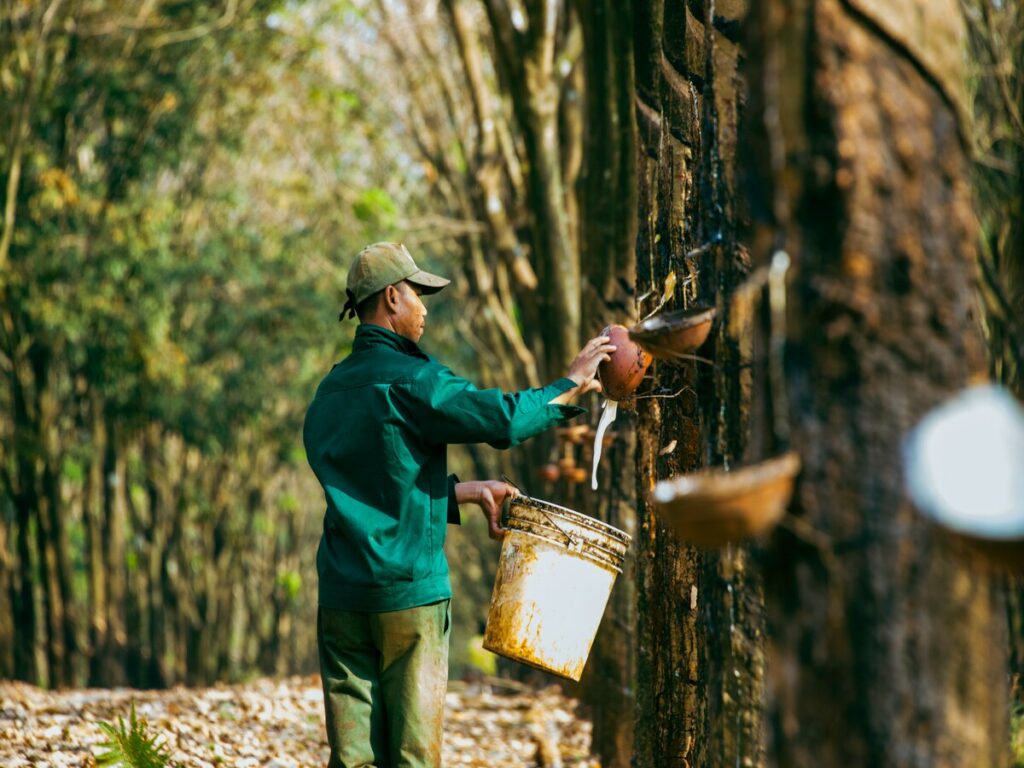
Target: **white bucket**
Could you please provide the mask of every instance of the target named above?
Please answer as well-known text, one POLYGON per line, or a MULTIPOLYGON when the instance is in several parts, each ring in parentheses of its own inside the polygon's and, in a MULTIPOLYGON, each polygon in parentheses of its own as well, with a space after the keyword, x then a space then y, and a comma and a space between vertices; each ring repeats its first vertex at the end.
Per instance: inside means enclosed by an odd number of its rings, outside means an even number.
POLYGON ((631 539, 629 535, 603 522, 563 507, 528 497, 516 497, 511 502, 483 643, 486 649, 512 659, 576 681, 580 678, 617 575, 621 572, 624 556, 631 539))

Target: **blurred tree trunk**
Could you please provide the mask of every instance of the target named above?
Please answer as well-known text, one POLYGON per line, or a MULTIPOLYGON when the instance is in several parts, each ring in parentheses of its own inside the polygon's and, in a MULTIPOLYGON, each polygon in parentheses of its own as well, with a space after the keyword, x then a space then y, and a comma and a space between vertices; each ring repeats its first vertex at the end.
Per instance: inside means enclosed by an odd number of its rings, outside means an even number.
POLYGON ((93 391, 88 397, 88 417, 91 429, 91 450, 86 475, 86 488, 82 511, 86 542, 85 557, 88 574, 88 626, 87 631, 89 654, 87 686, 99 686, 106 684, 103 650, 106 646, 108 626, 107 589, 107 569, 103 546, 104 534, 102 508, 103 487, 105 482, 103 460, 106 438, 102 398, 93 391))
MULTIPOLYGON (((751 111, 763 119, 755 128, 754 250, 761 257, 784 246, 796 264, 788 301, 787 389, 792 444, 803 457, 803 471, 787 525, 776 535, 767 568, 771 650, 768 708, 771 762, 783 766, 859 765, 1004 766, 1008 763, 1006 618, 997 583, 955 561, 912 509, 902 490, 900 440, 925 412, 984 372, 984 360, 972 285, 976 239, 960 105, 962 20, 955 2, 789 0, 753 6, 750 33, 751 111)), ((779 447, 766 437, 763 450, 779 447)))
POLYGON ((763 765, 760 706, 763 686, 763 591, 746 547, 732 547, 720 552, 700 552, 668 535, 643 499, 656 480, 704 465, 737 464, 744 458, 749 374, 741 363, 739 341, 729 333, 725 299, 747 272, 746 252, 735 239, 739 211, 733 189, 737 122, 737 32, 746 4, 650 0, 636 5, 636 108, 641 146, 637 260, 637 286, 642 315, 654 309, 667 289, 671 310, 698 303, 718 306, 718 318, 713 335, 701 354, 715 359, 715 369, 692 362, 656 363, 652 370, 660 398, 640 401, 636 464, 639 494, 638 577, 638 681, 636 765, 649 766, 763 765))
MULTIPOLYGON (((39 578, 42 609, 42 642, 45 664, 38 677, 53 686, 70 685, 73 674, 73 656, 77 650, 71 592, 70 559, 59 484, 62 451, 56 440, 58 416, 55 397, 54 351, 39 341, 13 356, 10 380, 13 397, 12 439, 17 468, 12 487, 16 488, 14 502, 18 511, 20 580, 19 617, 25 621, 25 633, 20 642, 35 646, 37 626, 35 615, 35 580, 39 578), (34 533, 35 547, 32 553, 30 539, 34 533)), ((18 653, 18 664, 27 662, 28 647, 18 653)))
POLYGON ((14 675, 14 607, 15 603, 14 564, 8 540, 8 531, 7 510, 0 507, 0 679, 11 679, 14 675))
POLYGON ((112 413, 106 412, 104 430, 105 438, 103 462, 102 521, 103 558, 106 572, 106 610, 104 646, 94 650, 101 655, 103 667, 101 676, 106 685, 114 686, 127 684, 126 659, 125 654, 128 641, 125 619, 127 589, 125 540, 127 523, 123 493, 126 478, 123 458, 119 455, 124 442, 112 413))
POLYGON ((14 650, 15 678, 38 685, 40 678, 40 670, 36 655, 36 637, 38 630, 38 616, 35 604, 35 595, 33 575, 36 571, 37 555, 32 545, 30 533, 31 517, 31 508, 27 503, 21 491, 13 499, 15 505, 17 526, 17 561, 18 569, 15 576, 16 588, 14 603, 14 617, 15 627, 14 650))
MULTIPOLYGON (((38 555, 32 543, 31 526, 37 507, 33 503, 32 440, 28 433, 30 414, 25 387, 19 368, 23 368, 23 362, 9 354, 12 363, 8 380, 10 386, 12 410, 11 429, 15 470, 12 477, 6 478, 15 512, 17 565, 14 577, 14 652, 15 677, 32 683, 38 683, 41 671, 36 658, 36 637, 38 630, 38 618, 35 600, 34 575, 37 571, 38 555)), ((3 319, 7 337, 11 335, 13 316, 5 311, 3 319)))
POLYGON ((571 73, 574 57, 572 35, 579 33, 569 16, 569 5, 559 0, 534 0, 524 3, 524 18, 504 0, 483 0, 493 36, 495 62, 504 92, 508 93, 526 154, 526 200, 531 219, 534 265, 539 283, 539 323, 538 356, 548 377, 560 372, 577 349, 580 332, 580 266, 572 234, 577 223, 570 220, 567 198, 573 193, 573 180, 562 177, 563 160, 570 152, 570 143, 579 141, 581 137, 561 134, 559 126, 563 82, 571 73))
POLYGON ((143 475, 141 479, 144 488, 149 518, 146 534, 147 551, 140 564, 147 572, 147 596, 150 662, 147 677, 153 687, 163 687, 171 684, 172 680, 166 662, 169 647, 167 633, 169 607, 164 604, 164 582, 163 561, 173 509, 172 494, 161 455, 166 438, 160 425, 148 425, 142 434, 140 456, 143 475))

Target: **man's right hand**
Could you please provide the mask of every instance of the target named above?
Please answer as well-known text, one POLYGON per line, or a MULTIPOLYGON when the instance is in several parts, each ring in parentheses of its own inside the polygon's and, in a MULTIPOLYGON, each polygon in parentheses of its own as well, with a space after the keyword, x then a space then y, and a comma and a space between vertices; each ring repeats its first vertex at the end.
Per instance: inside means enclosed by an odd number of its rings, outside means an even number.
POLYGON ((599 364, 610 359, 610 354, 618 348, 610 343, 610 336, 598 336, 589 340, 580 351, 570 366, 566 377, 577 383, 577 388, 569 392, 574 396, 593 391, 602 391, 600 382, 596 377, 599 364))

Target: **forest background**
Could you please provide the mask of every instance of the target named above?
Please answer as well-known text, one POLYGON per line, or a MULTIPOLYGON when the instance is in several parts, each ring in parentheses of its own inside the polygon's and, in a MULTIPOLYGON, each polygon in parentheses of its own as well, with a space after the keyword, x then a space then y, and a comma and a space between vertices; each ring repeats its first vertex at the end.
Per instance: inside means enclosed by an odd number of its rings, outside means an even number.
MULTIPOLYGON (((451 450, 452 467, 464 477, 512 476, 533 494, 598 515, 638 537, 580 690, 595 716, 595 746, 610 764, 762 764, 770 753, 795 766, 830 753, 843 765, 948 732, 929 748, 953 765, 979 753, 1000 764, 1010 712, 1008 686, 989 685, 1019 667, 1021 628, 1016 586, 980 575, 964 588, 962 566, 935 557, 929 534, 907 515, 888 451, 914 416, 982 371, 1019 392, 1024 291, 1021 182, 1024 16, 1017 2, 925 3, 938 44, 926 49, 892 31, 904 2, 880 17, 873 2, 780 2, 773 11, 739 1, 292 0, 3 0, 0 4, 0 180, 4 189, 0 273, 0 675, 50 686, 199 684, 315 669, 315 558, 323 501, 301 453, 301 417, 321 375, 347 352, 353 327, 337 323, 348 263, 364 243, 401 238, 426 267, 455 278, 451 289, 431 300, 426 349, 480 385, 517 389, 557 378, 580 341, 610 322, 628 323, 658 306, 719 305, 780 246, 797 260, 788 376, 795 446, 836 424, 849 445, 810 469, 795 518, 765 546, 704 554, 670 539, 635 490, 676 470, 752 457, 777 447, 764 347, 765 312, 719 325, 707 352, 719 366, 657 366, 635 408, 620 417, 597 495, 583 490, 571 470, 552 480, 544 465, 589 466, 587 443, 566 432, 505 453, 470 447, 451 450), (882 332, 859 337, 848 329, 873 314, 924 326, 936 364, 905 404, 879 401, 922 362, 882 332), (952 682, 948 667, 907 664, 962 604, 973 606, 966 627, 932 650, 953 660, 965 649, 992 661, 952 682), (924 714, 864 704, 922 679, 937 686, 924 714), (898 77, 930 97, 893 106, 862 79, 898 77), (840 739, 813 725, 853 710, 858 724, 840 739), (879 478, 871 487, 835 469, 853 456, 879 478), (875 241, 857 242, 860 214, 889 224, 875 241), (832 664, 841 686, 827 697, 809 677, 832 664), (881 211, 868 197, 894 185, 904 205, 881 211), (984 310, 976 337, 960 323, 977 297, 984 310), (804 749, 786 749, 795 716, 808 728, 804 749), (949 314, 898 310, 908 293, 949 314), (950 724, 949 712, 967 701, 986 715, 950 724), (895 551, 903 568, 876 578, 873 564, 895 551), (888 114, 890 135, 852 117, 888 114), (934 611, 937 625, 900 600, 909 594, 934 611), (831 267, 853 287, 829 293, 831 267), (926 245, 907 244, 906 231, 930 232, 926 245), (860 347, 896 350, 897 364, 860 347), (864 362, 856 373, 829 348, 864 362), (828 340, 814 338, 813 319, 830 328, 828 340), (925 247, 941 278, 920 266, 925 247), (902 528, 878 524, 895 508, 902 528), (921 169, 932 151, 939 179, 921 169), (906 554, 907 529, 922 546, 906 554), (835 412, 817 394, 846 404, 835 412)), ((466 642, 485 616, 497 551, 480 520, 471 515, 447 542, 455 589, 452 675, 467 672, 466 642)))

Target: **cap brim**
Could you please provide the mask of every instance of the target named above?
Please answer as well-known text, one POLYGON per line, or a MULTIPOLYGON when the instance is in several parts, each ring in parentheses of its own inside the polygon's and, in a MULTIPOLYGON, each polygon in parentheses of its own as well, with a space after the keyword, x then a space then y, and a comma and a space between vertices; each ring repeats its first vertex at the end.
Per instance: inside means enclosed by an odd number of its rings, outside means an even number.
POLYGON ((451 281, 428 272, 421 270, 406 279, 409 282, 419 286, 424 294, 432 294, 437 292, 449 285, 451 281))

